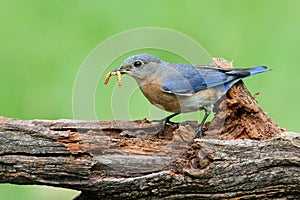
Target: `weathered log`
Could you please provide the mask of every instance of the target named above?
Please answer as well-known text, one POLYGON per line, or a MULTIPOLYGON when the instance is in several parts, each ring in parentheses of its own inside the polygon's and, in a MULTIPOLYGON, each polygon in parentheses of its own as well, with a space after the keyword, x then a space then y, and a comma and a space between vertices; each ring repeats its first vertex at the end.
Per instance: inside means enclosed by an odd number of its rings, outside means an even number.
POLYGON ((73 189, 83 191, 77 199, 149 198, 153 199, 206 198, 250 198, 254 197, 267 198, 276 198, 285 197, 296 198, 300 193, 300 153, 299 134, 285 133, 273 139, 261 141, 247 140, 238 140, 196 139, 195 143, 189 147, 180 137, 188 138, 194 133, 189 125, 182 125, 176 131, 172 133, 174 137, 161 139, 156 136, 156 126, 145 121, 128 122, 116 121, 111 122, 97 121, 59 120, 55 121, 45 120, 23 120, 1 118, 0 127, 0 182, 4 183, 48 185, 73 189))

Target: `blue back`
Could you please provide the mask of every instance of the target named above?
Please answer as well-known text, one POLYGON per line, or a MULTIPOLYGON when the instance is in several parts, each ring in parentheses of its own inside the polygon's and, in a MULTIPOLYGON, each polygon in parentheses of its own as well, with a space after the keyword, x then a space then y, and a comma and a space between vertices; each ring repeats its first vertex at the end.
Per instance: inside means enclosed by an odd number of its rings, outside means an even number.
POLYGON ((258 66, 251 68, 241 68, 237 69, 231 68, 220 68, 207 66, 203 66, 195 67, 191 65, 181 64, 174 64, 172 63, 167 66, 169 69, 169 73, 165 74, 162 84, 162 89, 164 92, 177 94, 178 95, 190 95, 201 90, 218 86, 223 85, 226 90, 229 90, 235 83, 243 78, 267 71, 268 71, 267 67, 263 66, 258 66))

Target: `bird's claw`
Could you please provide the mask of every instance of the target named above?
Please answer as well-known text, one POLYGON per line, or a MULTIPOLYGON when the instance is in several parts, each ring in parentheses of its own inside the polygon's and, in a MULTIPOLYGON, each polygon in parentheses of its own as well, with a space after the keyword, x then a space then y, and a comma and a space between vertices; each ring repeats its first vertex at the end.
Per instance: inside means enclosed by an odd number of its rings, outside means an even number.
POLYGON ((162 120, 151 120, 150 123, 154 123, 157 122, 161 125, 165 124, 164 125, 170 124, 171 125, 177 124, 177 125, 180 123, 169 121, 171 120, 160 119, 162 120))
POLYGON ((192 138, 189 142, 188 144, 189 146, 193 143, 196 138, 202 138, 203 136, 203 128, 204 127, 200 126, 199 127, 195 129, 195 133, 192 138))

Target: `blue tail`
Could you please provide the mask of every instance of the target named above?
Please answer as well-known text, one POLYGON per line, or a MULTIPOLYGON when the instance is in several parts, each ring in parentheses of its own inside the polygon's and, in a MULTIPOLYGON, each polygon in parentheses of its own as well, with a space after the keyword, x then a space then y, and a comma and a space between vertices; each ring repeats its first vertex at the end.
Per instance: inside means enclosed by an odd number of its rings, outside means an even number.
POLYGON ((265 72, 270 70, 265 66, 256 66, 252 68, 249 68, 250 75, 248 76, 250 76, 260 73, 265 72))
POLYGON ((254 66, 256 67, 248 68, 234 68, 226 72, 227 75, 231 76, 235 76, 235 78, 243 78, 247 77, 260 73, 265 72, 270 70, 265 66, 254 66))
POLYGON ((244 78, 255 75, 261 73, 269 71, 269 69, 265 66, 254 66, 256 67, 249 68, 245 68, 233 69, 232 71, 225 73, 228 75, 232 75, 228 77, 229 82, 225 83, 225 87, 226 89, 230 89, 235 83, 244 78))

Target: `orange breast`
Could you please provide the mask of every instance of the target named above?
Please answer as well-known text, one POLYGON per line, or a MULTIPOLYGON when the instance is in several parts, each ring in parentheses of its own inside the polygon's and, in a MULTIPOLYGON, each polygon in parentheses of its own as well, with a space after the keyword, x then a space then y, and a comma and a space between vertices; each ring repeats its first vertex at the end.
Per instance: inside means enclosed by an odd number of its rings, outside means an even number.
POLYGON ((140 88, 143 93, 148 100, 153 104, 160 108, 170 112, 180 112, 180 105, 178 100, 176 96, 173 94, 166 93, 162 91, 162 87, 161 84, 152 83, 148 83, 140 86, 140 88))

